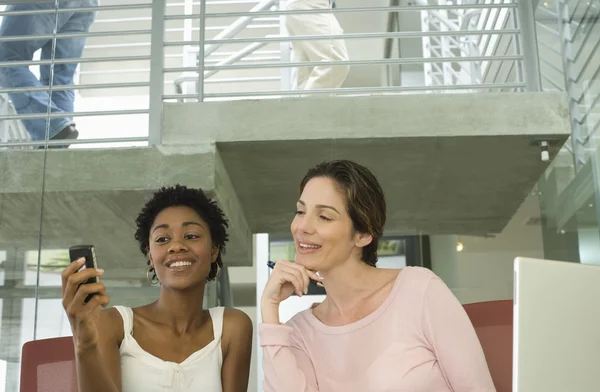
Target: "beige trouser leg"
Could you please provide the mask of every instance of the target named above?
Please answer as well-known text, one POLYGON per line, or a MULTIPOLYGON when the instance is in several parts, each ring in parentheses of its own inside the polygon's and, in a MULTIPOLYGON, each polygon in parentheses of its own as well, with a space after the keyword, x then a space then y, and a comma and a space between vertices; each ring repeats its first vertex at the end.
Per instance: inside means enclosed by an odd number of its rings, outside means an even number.
MULTIPOLYGON (((292 61, 347 61, 349 58, 344 40, 337 39, 292 41, 292 61)), ((290 36, 307 35, 314 35, 333 36, 343 34, 343 31, 336 17, 330 11, 322 14, 286 15, 286 27, 290 36)), ((334 66, 328 65, 323 66, 301 67, 297 70, 296 85, 298 89, 310 90, 315 89, 337 88, 341 87, 349 72, 349 66, 345 65, 334 66)), ((290 0, 285 9, 292 10, 321 9, 330 10, 329 0, 290 0)))

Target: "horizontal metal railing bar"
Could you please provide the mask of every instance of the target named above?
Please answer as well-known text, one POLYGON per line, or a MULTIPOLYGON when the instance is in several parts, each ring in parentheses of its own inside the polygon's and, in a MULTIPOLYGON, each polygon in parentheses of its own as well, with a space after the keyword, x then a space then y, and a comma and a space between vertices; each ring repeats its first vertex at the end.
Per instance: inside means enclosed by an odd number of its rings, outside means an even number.
POLYGON ((206 93, 205 98, 245 97, 272 96, 300 96, 324 94, 342 95, 367 93, 402 92, 434 91, 455 90, 463 90, 472 89, 477 90, 499 88, 520 88, 525 87, 525 83, 511 83, 509 84, 476 84, 464 85, 432 86, 400 87, 396 86, 388 87, 343 88, 331 89, 307 90, 258 91, 254 92, 224 93, 206 93))
POLYGON ((129 109, 127 110, 115 110, 99 111, 77 112, 63 112, 31 114, 15 115, 4 115, 0 116, 0 121, 5 120, 13 120, 36 119, 56 118, 71 117, 92 117, 97 116, 120 115, 148 114, 150 109, 129 109))
POLYGON ((106 37, 113 36, 136 35, 151 35, 151 29, 145 29, 143 30, 132 30, 112 31, 94 32, 72 33, 47 34, 39 35, 4 36, 0 36, 0 42, 13 42, 28 41, 34 39, 52 40, 55 36, 56 39, 77 38, 106 37))
MULTIPOLYGON (((230 5, 255 4, 259 2, 259 0, 235 0, 237 1, 229 0, 208 0, 206 3, 207 6, 222 5, 230 5)), ((192 1, 189 3, 176 3, 172 2, 166 4, 169 6, 174 7, 188 6, 186 5, 196 6, 200 6, 200 1, 192 1)))
MULTIPOLYGON (((515 35, 520 33, 520 29, 508 29, 504 30, 475 30, 455 31, 451 32, 445 31, 436 31, 424 32, 420 31, 402 32, 368 33, 341 34, 339 35, 304 35, 290 36, 280 35, 265 37, 221 39, 215 40, 206 40, 204 45, 215 44, 232 44, 243 43, 266 42, 312 41, 313 40, 327 40, 334 39, 338 40, 357 39, 390 38, 418 38, 438 36, 462 36, 485 35, 515 35)), ((199 41, 165 41, 164 46, 197 46, 199 41)))
POLYGON ((51 146, 59 146, 67 144, 73 145, 80 144, 89 144, 112 143, 120 143, 143 142, 147 142, 149 137, 124 137, 122 138, 91 139, 81 139, 59 140, 39 141, 18 142, 0 143, 0 148, 23 147, 38 147, 46 145, 51 146))
POLYGON ((361 65, 380 65, 403 64, 440 63, 444 62, 455 63, 490 61, 506 61, 523 60, 523 56, 517 55, 511 55, 507 56, 487 56, 455 57, 433 58, 398 58, 388 59, 366 60, 334 61, 317 61, 305 62, 275 63, 247 64, 216 66, 206 66, 204 70, 225 70, 248 69, 271 68, 285 68, 309 66, 334 65, 348 65, 352 66, 361 65))
MULTIPOLYGON (((151 16, 145 16, 141 17, 126 17, 107 19, 96 19, 93 24, 112 23, 142 22, 151 22, 152 18, 151 16)), ((254 25, 254 23, 263 23, 268 22, 277 23, 280 21, 279 18, 273 17, 264 17, 260 18, 255 18, 247 28, 252 28, 254 25)), ((206 26, 206 30, 222 30, 230 26, 228 25, 224 26, 206 26)), ((165 31, 171 32, 178 31, 182 31, 187 29, 181 28, 166 28, 165 31)), ((201 27, 193 27, 186 30, 190 31, 198 31, 201 27)), ((186 19, 189 18, 186 14, 186 19)))
MULTIPOLYGON (((82 75, 101 75, 114 74, 116 71, 122 74, 129 73, 140 73, 149 72, 152 70, 149 68, 137 68, 119 69, 111 69, 92 71, 88 71, 82 72, 82 75)), ((178 68, 183 72, 197 72, 197 67, 186 67, 184 68, 178 68)), ((178 69, 176 68, 172 68, 173 72, 178 69)), ((254 58, 250 58, 250 60, 254 61, 254 58)))
POLYGON ((16 61, 8 61, 0 62, 0 67, 32 66, 48 65, 55 64, 68 64, 91 63, 109 62, 142 61, 149 61, 152 57, 149 55, 141 55, 139 56, 124 56, 106 57, 84 58, 72 58, 48 60, 38 60, 16 61))
POLYGON ((230 83, 260 82, 280 81, 282 77, 278 76, 271 77, 256 77, 234 78, 226 78, 216 79, 210 78, 205 80, 204 83, 207 84, 230 83))
POLYGON ((145 42, 137 42, 125 43, 103 44, 86 44, 85 48, 89 50, 90 49, 103 49, 134 48, 139 48, 146 47, 150 48, 152 42, 149 41, 145 42))
MULTIPOLYGON (((314 14, 333 13, 333 14, 358 12, 362 13, 367 12, 412 12, 419 11, 442 10, 475 9, 501 9, 505 8, 510 9, 517 8, 517 3, 502 3, 500 4, 447 5, 406 6, 370 7, 336 8, 328 10, 324 12, 323 9, 299 10, 279 10, 255 12, 234 12, 212 13, 206 13, 206 18, 229 18, 233 17, 260 16, 287 15, 304 14, 314 14)), ((180 19, 182 15, 169 15, 165 19, 180 19)), ((200 14, 190 14, 185 17, 200 18, 200 14)))
MULTIPOLYGON (((138 56, 106 57, 70 59, 55 59, 54 63, 56 64, 60 63, 64 64, 69 63, 94 62, 107 61, 126 61, 149 60, 151 55, 140 55, 138 56)), ((109 45, 87 45, 85 49, 105 49, 138 47, 150 47, 150 42, 144 43, 121 44, 109 45)), ((252 53, 264 55, 275 54, 280 54, 282 50, 258 50, 252 53)), ((237 52, 231 51, 216 51, 211 53, 211 57, 228 56, 237 52)), ((180 58, 184 57, 184 53, 175 53, 173 54, 165 54, 165 57, 176 58, 180 58)), ((25 64, 28 65, 39 65, 39 60, 33 64, 25 64)), ((5 62, 8 64, 15 64, 12 62, 5 62)), ((22 64, 23 62, 18 63, 22 64)))
MULTIPOLYGON (((383 65, 406 64, 418 64, 425 63, 448 62, 452 63, 469 62, 494 61, 506 61, 523 60, 523 56, 519 55, 511 55, 507 56, 454 57, 418 58, 398 58, 369 60, 315 61, 311 62, 267 63, 257 64, 216 66, 206 65, 205 71, 215 70, 252 69, 267 68, 287 68, 308 66, 325 65, 383 65)), ((174 73, 197 72, 197 67, 173 67, 173 68, 164 68, 163 73, 174 73)))
POLYGON ((130 68, 124 69, 112 68, 101 70, 89 71, 85 71, 80 74, 85 76, 94 75, 113 75, 117 72, 121 74, 148 72, 152 71, 151 70, 148 64, 148 68, 130 68))
POLYGON ((126 10, 145 9, 152 9, 152 3, 144 3, 142 4, 134 4, 112 5, 100 5, 96 7, 87 7, 65 8, 53 9, 35 10, 11 11, 6 11, 0 12, 0 16, 8 16, 48 14, 60 13, 75 12, 91 12, 114 11, 126 10))
MULTIPOLYGON (((252 53, 255 55, 279 55, 281 54, 281 50, 257 50, 252 53)), ((212 52, 211 57, 228 57, 238 52, 232 51, 218 51, 213 53, 212 52)))
MULTIPOLYGON (((247 29, 277 29, 281 28, 279 23, 266 24, 257 24, 251 23, 244 28, 247 29)), ((228 27, 230 26, 218 26, 210 27, 206 26, 206 31, 221 31, 228 27)), ((192 29, 187 29, 193 32, 198 31, 199 31, 199 28, 190 28, 192 29)), ((184 31, 185 29, 181 28, 183 29, 173 29, 173 31, 184 31)), ((170 33, 171 29, 169 29, 170 33)))
MULTIPOLYGON (((244 62, 251 62, 272 61, 280 61, 281 57, 279 56, 259 56, 251 55, 244 58, 235 61, 244 62)), ((205 59, 205 64, 217 64, 225 60, 221 58, 217 59, 205 59)))
MULTIPOLYGON (((249 24, 244 28, 249 30, 256 29, 279 29, 281 24, 273 22, 275 23, 256 24, 254 23, 249 24)), ((200 31, 200 27, 196 27, 188 28, 180 27, 182 28, 169 28, 164 31, 168 33, 191 32, 196 32, 200 31)), ((204 29, 207 31, 221 31, 230 26, 208 26, 204 29)))
POLYGON ((0 94, 11 94, 31 92, 57 91, 80 90, 98 89, 121 88, 126 88, 149 87, 150 83, 148 82, 126 82, 124 83, 110 83, 88 84, 64 85, 59 85, 36 87, 6 88, 0 88, 0 94))
POLYGON ((151 16, 147 16, 143 17, 127 17, 99 19, 97 17, 94 21, 95 25, 99 24, 118 23, 143 22, 151 22, 152 18, 151 16))

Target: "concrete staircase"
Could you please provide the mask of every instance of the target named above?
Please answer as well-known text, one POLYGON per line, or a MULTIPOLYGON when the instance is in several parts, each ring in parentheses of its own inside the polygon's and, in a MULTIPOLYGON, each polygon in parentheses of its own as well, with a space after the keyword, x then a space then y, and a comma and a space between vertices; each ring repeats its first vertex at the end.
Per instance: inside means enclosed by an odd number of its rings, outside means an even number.
POLYGON ((488 94, 377 96, 337 98, 309 98, 201 103, 166 104, 164 109, 163 136, 161 146, 129 149, 48 151, 44 170, 44 151, 5 151, 0 153, 0 197, 3 217, 0 221, 0 247, 8 244, 28 249, 37 249, 42 196, 41 187, 44 179, 42 244, 45 249, 63 249, 74 243, 93 242, 107 272, 106 279, 138 279, 144 276, 146 265, 133 240, 133 221, 145 198, 160 186, 178 183, 205 189, 216 198, 230 219, 231 239, 225 261, 228 266, 252 266, 252 233, 287 234, 298 193, 298 183, 307 169, 320 161, 334 159, 353 159, 375 170, 386 192, 389 212, 386 235, 415 233, 481 235, 500 233, 550 163, 540 160, 539 140, 550 140, 552 159, 570 133, 566 96, 553 93, 488 94))

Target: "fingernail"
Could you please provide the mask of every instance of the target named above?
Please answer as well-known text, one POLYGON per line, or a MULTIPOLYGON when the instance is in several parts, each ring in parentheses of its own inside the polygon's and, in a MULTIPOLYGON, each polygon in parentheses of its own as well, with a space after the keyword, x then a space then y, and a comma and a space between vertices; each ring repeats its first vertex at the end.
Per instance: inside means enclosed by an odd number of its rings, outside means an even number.
POLYGON ((319 283, 318 281, 317 286, 321 287, 325 287, 324 284, 323 285, 320 281, 319 283))
POLYGON ((97 271, 96 269, 97 273, 102 274, 104 273, 104 270, 102 269, 97 269, 97 271))
POLYGON ((86 258, 82 257, 78 259, 77 262, 77 263, 81 264, 85 263, 85 259, 86 258))
POLYGON ((308 289, 305 289, 304 294, 308 294, 308 289))

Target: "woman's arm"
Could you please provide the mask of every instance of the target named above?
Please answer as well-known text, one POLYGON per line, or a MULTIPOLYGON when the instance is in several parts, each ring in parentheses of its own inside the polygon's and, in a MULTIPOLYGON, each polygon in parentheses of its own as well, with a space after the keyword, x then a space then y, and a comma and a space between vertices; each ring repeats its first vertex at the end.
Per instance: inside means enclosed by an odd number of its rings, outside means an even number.
POLYGON ((119 345, 123 338, 123 325, 121 317, 116 309, 110 309, 101 312, 98 322, 99 339, 97 344, 90 345, 86 347, 76 347, 76 361, 79 390, 81 392, 121 392, 121 374, 119 345))
POLYGON ((259 337, 263 352, 264 388, 264 392, 319 392, 315 371, 312 362, 307 354, 293 338, 294 330, 291 326, 262 323, 259 326, 259 337))
POLYGON ((423 327, 426 338, 431 345, 440 365, 445 378, 453 390, 459 392, 496 392, 482 348, 475 331, 463 307, 445 284, 437 277, 433 277, 425 294, 424 302, 423 327))
POLYGON ((285 260, 281 260, 276 263, 263 292, 261 303, 261 313, 263 323, 259 325, 259 334, 260 344, 263 349, 264 392, 318 392, 318 386, 315 371, 311 360, 307 353, 293 337, 294 329, 289 326, 280 324, 279 306, 281 302, 290 297, 294 292, 299 296, 307 292, 310 279, 320 281, 321 277, 299 265, 285 260))
POLYGON ((121 392, 119 343, 123 333, 123 326, 120 315, 116 309, 101 312, 101 307, 107 306, 110 300, 102 282, 82 284, 93 278, 101 276, 104 271, 99 269, 88 268, 78 271, 83 266, 85 259, 81 258, 66 267, 62 274, 62 303, 68 317, 72 329, 79 389, 80 392, 121 392), (85 300, 92 294, 96 294, 87 301, 85 300))
POLYGON ((223 392, 247 392, 250 369, 252 346, 253 328, 251 318, 240 310, 227 308, 224 312, 223 330, 224 356, 222 368, 222 384, 223 392))

